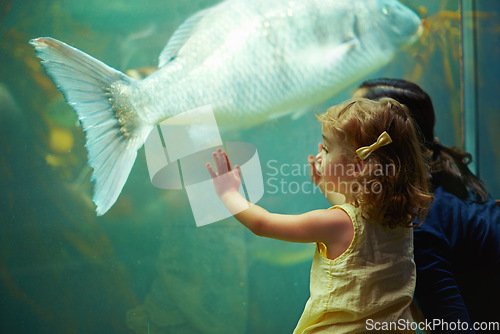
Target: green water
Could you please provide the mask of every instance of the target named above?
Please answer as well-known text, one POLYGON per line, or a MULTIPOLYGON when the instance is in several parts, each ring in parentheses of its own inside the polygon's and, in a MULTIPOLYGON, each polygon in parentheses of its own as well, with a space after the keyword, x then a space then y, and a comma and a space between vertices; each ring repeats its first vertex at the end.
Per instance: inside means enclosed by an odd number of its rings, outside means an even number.
MULTIPOLYGON (((217 2, 197 0, 101 1, 25 0, 0 3, 0 245, 0 332, 6 333, 291 333, 308 297, 309 272, 313 251, 313 245, 290 244, 256 237, 231 218, 197 229, 185 191, 179 190, 160 190, 151 185, 142 148, 119 200, 106 215, 97 218, 91 198, 92 185, 84 147, 84 136, 71 109, 42 70, 28 41, 38 36, 51 36, 69 43, 122 71, 157 65, 157 57, 171 34, 190 15, 217 2)), ((405 4, 429 18, 432 33, 408 51, 399 53, 392 63, 366 78, 397 77, 413 80, 431 94, 437 114, 436 134, 445 145, 463 147, 466 140, 471 141, 479 174, 494 197, 500 198, 500 178, 497 171, 500 158, 500 111, 498 107, 500 42, 500 2, 483 0, 473 2, 478 12, 474 19, 459 16, 459 1, 405 0, 405 4), (462 79, 461 63, 472 69, 477 84, 468 95, 475 98, 474 109, 463 111, 462 104, 463 89, 471 89, 462 79), (475 62, 471 65, 460 51, 461 25, 472 32, 475 62), (476 136, 465 138, 471 131, 464 126, 467 112, 477 120, 476 136)), ((307 183, 306 156, 315 153, 320 137, 320 126, 313 115, 324 111, 329 106, 350 97, 355 87, 351 87, 330 100, 314 107, 297 121, 286 117, 243 131, 221 133, 223 141, 243 141, 257 146, 264 178, 265 195, 258 203, 271 211, 294 214, 328 206, 326 200, 307 183), (275 176, 275 168, 283 169, 275 176)))

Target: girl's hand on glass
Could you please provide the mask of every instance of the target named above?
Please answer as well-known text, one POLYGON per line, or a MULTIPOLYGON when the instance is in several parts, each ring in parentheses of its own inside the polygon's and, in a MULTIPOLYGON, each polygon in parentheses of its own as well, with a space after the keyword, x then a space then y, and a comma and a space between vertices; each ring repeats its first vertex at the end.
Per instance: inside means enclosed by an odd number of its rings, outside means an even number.
MULTIPOLYGON (((318 186, 322 184, 323 178, 320 171, 319 170, 319 163, 317 160, 317 156, 316 159, 313 155, 309 155, 308 159, 310 175, 312 182, 318 186)), ((318 143, 318 155, 321 153, 322 149, 322 143, 318 143)))
POLYGON ((238 192, 238 190, 241 185, 241 172, 239 166, 235 166, 233 170, 226 152, 219 148, 216 153, 215 151, 212 155, 216 169, 216 172, 208 162, 206 165, 206 167, 212 178, 213 183, 216 194, 220 197, 226 193, 235 191, 238 192))

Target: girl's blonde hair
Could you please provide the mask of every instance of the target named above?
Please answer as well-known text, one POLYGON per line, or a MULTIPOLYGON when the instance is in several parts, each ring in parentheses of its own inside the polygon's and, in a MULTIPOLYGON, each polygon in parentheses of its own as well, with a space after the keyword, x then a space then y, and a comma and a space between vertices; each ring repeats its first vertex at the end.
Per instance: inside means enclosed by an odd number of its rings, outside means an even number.
POLYGON ((393 140, 391 144, 376 149, 364 162, 364 166, 360 170, 350 187, 351 191, 348 195, 349 200, 357 207, 362 207, 364 213, 369 217, 391 227, 408 226, 417 218, 419 222, 423 222, 428 208, 433 199, 429 192, 429 176, 424 151, 420 144, 417 132, 412 119, 406 107, 395 100, 390 98, 382 98, 377 101, 365 99, 352 99, 328 109, 326 113, 317 116, 326 129, 330 129, 339 142, 344 144, 343 153, 348 160, 356 161, 356 150, 361 147, 372 145, 385 130, 393 140), (361 185, 364 189, 355 189, 361 185))

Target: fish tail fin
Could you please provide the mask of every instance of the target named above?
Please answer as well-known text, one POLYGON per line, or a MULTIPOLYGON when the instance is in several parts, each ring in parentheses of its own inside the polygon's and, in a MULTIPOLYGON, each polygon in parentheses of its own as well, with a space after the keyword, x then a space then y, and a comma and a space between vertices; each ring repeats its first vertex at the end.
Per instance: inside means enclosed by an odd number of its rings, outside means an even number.
POLYGON ((130 97, 137 82, 133 79, 75 48, 52 38, 45 37, 31 40, 30 43, 35 47, 36 55, 42 59, 42 65, 77 114, 86 136, 86 149, 88 153, 88 164, 94 169, 92 178, 95 183, 93 200, 96 205, 97 215, 102 215, 107 212, 117 199, 129 175, 137 155, 137 151, 143 144, 152 128, 152 125, 146 124, 130 102, 130 97))

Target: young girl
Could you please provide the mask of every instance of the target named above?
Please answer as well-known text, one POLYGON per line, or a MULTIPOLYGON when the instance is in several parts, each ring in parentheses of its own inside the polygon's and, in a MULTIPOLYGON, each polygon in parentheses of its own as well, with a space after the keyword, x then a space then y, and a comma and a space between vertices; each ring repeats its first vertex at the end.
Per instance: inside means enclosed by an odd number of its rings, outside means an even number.
MULTIPOLYGON (((417 274, 417 283, 415 297, 426 319, 431 322, 435 319, 448 324, 459 322, 468 327, 472 334, 474 323, 499 321, 498 309, 490 306, 500 300, 500 216, 500 210, 480 179, 470 171, 467 165, 471 160, 472 155, 444 145, 435 139, 434 130, 436 117, 431 98, 424 90, 415 83, 400 79, 380 78, 363 82, 353 96, 377 99, 384 97, 391 97, 407 106, 422 134, 421 143, 429 150, 431 158, 430 167, 432 189, 435 200, 430 207, 424 224, 414 232, 415 259, 417 274)), ((442 333, 457 332, 444 326, 440 330, 437 326, 433 329, 442 333)))
POLYGON ((422 219, 431 199, 428 193, 428 184, 425 164, 411 117, 405 107, 394 100, 388 98, 377 101, 354 99, 333 107, 318 117, 322 124, 323 143, 321 152, 315 157, 319 172, 323 180, 323 189, 328 197, 329 191, 345 195, 345 203, 326 210, 317 210, 298 215, 273 214, 258 206, 248 203, 238 192, 241 183, 239 167, 232 170, 227 154, 221 150, 213 154, 217 174, 209 163, 207 168, 213 179, 215 191, 228 209, 237 219, 257 235, 293 242, 315 242, 317 246, 312 266, 310 287, 311 295, 294 333, 357 333, 391 327, 392 332, 407 331, 412 320, 409 308, 415 288, 415 265, 413 261, 412 227, 411 223, 415 217, 422 219))

